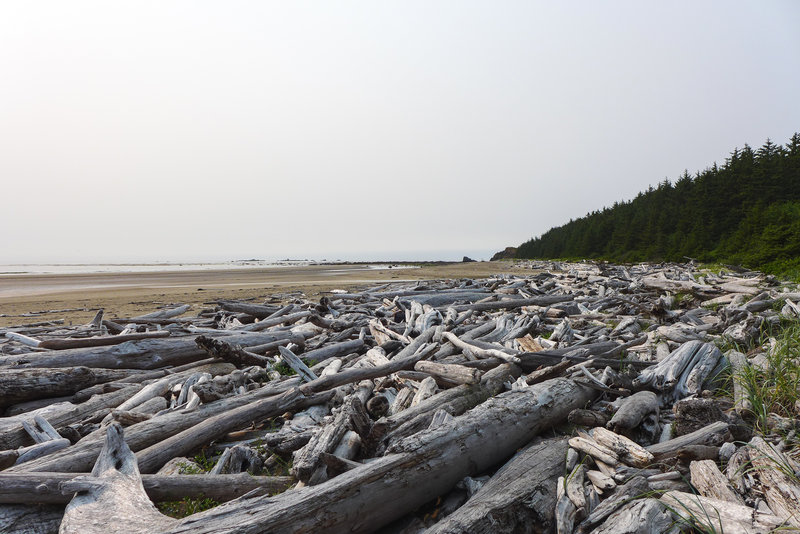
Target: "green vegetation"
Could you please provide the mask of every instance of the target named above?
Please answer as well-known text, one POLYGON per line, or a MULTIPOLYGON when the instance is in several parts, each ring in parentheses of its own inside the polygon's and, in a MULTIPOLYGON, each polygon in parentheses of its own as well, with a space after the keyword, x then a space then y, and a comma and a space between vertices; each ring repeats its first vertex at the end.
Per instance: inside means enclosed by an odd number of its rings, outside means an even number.
POLYGON ((179 501, 173 501, 158 503, 158 510, 165 515, 176 518, 181 518, 210 509, 221 504, 215 500, 210 498, 191 498, 187 497, 179 501))
POLYGON ((775 335, 775 346, 766 352, 768 366, 764 369, 753 366, 745 366, 739 374, 733 377, 744 389, 747 399, 752 406, 756 429, 765 434, 769 432, 767 421, 771 412, 783 417, 794 417, 795 406, 800 398, 800 323, 794 322, 790 325, 782 327, 775 335))
POLYGON ((621 262, 652 261, 682 261, 686 256, 706 262, 731 263, 800 279, 800 134, 795 134, 784 147, 768 141, 756 151, 747 146, 733 151, 722 166, 713 166, 691 177, 686 171, 674 184, 666 179, 655 188, 651 187, 631 201, 620 202, 548 231, 541 236, 523 243, 517 250, 517 258, 589 258, 621 262))

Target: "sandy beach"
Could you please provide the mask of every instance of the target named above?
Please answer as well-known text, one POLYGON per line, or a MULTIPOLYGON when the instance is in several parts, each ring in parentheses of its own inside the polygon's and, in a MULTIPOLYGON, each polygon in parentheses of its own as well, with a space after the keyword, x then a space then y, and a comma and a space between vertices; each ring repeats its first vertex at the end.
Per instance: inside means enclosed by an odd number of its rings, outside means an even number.
POLYGON ((351 290, 362 286, 384 282, 466 277, 479 278, 513 270, 509 262, 476 262, 478 263, 424 264, 417 268, 369 268, 364 264, 298 266, 262 269, 229 269, 194 271, 119 273, 6 275, 0 275, 0 326, 6 326, 59 319, 75 324, 89 321, 100 307, 104 309, 108 317, 129 317, 150 312, 165 304, 191 304, 195 307, 209 307, 215 300, 229 298, 263 300, 277 293, 302 292, 311 297, 337 288, 351 290))

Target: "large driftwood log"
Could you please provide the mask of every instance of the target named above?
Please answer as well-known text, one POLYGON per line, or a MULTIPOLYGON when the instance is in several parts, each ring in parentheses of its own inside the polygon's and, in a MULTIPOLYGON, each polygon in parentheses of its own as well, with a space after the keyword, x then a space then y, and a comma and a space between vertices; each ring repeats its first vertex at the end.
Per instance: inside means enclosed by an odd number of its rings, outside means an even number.
POLYGON ((507 463, 471 498, 455 512, 427 531, 431 534, 545 532, 554 531, 554 514, 556 499, 556 481, 563 472, 563 464, 567 449, 566 439, 552 438, 535 443, 518 453, 507 463))
POLYGON ((565 419, 569 411, 593 399, 596 393, 565 379, 556 379, 527 388, 509 392, 490 399, 463 415, 434 429, 419 433, 400 442, 384 457, 351 470, 324 483, 288 492, 273 498, 241 499, 183 520, 169 533, 188 532, 196 533, 225 531, 230 533, 347 532, 370 532, 398 518, 450 489, 465 476, 474 475, 507 458, 541 431, 565 419))
POLYGON ((0 409, 13 404, 45 397, 56 397, 70 395, 84 388, 92 385, 126 378, 133 373, 127 370, 93 369, 86 367, 63 367, 61 368, 3 369, 0 373, 0 409))
POLYGON ((111 525, 113 529, 131 534, 143 534, 167 530, 176 520, 162 515, 148 498, 142 485, 134 454, 124 441, 122 427, 114 423, 108 427, 105 444, 92 472, 92 479, 81 481, 74 479, 67 485, 61 487, 78 492, 67 506, 59 531, 60 534, 107 534, 111 525))
MULTIPOLYGON (((69 349, 47 353, 38 353, 8 356, 0 356, 0 367, 15 366, 22 368, 51 367, 70 367, 81 366, 112 369, 153 369, 170 365, 179 365, 206 357, 205 351, 197 347, 193 338, 177 338, 175 339, 150 339, 128 342, 111 347, 69 349)), ((224 340, 229 343, 241 345, 245 347, 285 339, 293 334, 287 331, 274 333, 251 333, 225 336, 224 340)))
MULTIPOLYGON (((293 482, 292 476, 253 476, 247 473, 211 475, 207 474, 185 475, 142 475, 142 483, 147 496, 154 502, 179 500, 185 497, 194 498, 211 498, 220 502, 232 500, 253 490, 260 490, 263 494, 272 493, 279 493, 287 489, 293 482)), ((75 479, 77 475, 70 473, 56 473, 41 472, 37 473, 0 473, 0 504, 66 504, 72 499, 72 495, 63 493, 62 485, 75 479)), ((82 476, 81 480, 90 480, 89 477, 82 476)))
POLYGON ((678 491, 669 491, 660 497, 660 501, 668 507, 676 515, 682 518, 686 524, 696 525, 704 532, 723 532, 727 534, 763 534, 784 530, 780 527, 785 527, 784 521, 776 515, 761 512, 752 508, 730 502, 678 491))
POLYGON ((113 336, 67 339, 55 339, 45 340, 39 343, 37 347, 42 348, 60 350, 76 348, 95 347, 117 345, 125 342, 146 339, 161 338, 170 337, 170 332, 166 330, 158 331, 126 334, 113 336))

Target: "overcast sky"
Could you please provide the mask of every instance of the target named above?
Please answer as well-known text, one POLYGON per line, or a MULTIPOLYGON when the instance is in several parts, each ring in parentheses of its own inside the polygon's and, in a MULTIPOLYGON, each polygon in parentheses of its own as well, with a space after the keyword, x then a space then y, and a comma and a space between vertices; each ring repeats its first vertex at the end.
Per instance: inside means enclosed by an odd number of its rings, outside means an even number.
POLYGON ((0 3, 0 262, 184 261, 282 257, 392 259, 484 257, 653 185, 722 161, 735 146, 760 146, 767 137, 782 145, 800 126, 800 1, 579 2, 366 1, 355 2, 177 1, 21 1, 0 3))

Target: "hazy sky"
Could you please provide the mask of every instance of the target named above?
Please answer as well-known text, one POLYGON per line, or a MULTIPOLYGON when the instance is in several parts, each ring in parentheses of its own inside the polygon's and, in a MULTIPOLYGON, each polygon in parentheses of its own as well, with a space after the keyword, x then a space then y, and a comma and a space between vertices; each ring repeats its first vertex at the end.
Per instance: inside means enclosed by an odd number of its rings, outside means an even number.
POLYGON ((628 199, 649 185, 721 162, 736 145, 760 146, 768 136, 782 145, 800 126, 800 1, 579 2, 345 1, 53 1, 8 1, 0 3, 0 263, 54 261, 219 260, 249 257, 438 258, 483 257, 618 200, 628 199))

